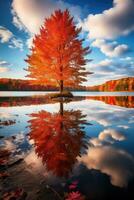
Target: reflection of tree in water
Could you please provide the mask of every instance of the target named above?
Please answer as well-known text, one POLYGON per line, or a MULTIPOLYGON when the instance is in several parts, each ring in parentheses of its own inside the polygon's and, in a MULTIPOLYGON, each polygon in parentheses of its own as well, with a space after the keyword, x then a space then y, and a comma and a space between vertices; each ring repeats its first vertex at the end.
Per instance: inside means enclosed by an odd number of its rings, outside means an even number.
POLYGON ((82 114, 80 110, 67 110, 63 111, 63 103, 60 103, 60 112, 58 113, 53 113, 47 112, 43 110, 37 113, 35 113, 31 114, 32 119, 29 121, 30 125, 30 139, 34 139, 35 150, 38 156, 42 158, 43 165, 44 164, 46 164, 46 168, 51 171, 58 176, 68 176, 69 173, 72 169, 77 159, 77 156, 80 156, 82 147, 85 148, 87 146, 85 138, 84 125, 88 124, 87 123, 85 119, 86 116, 82 114))

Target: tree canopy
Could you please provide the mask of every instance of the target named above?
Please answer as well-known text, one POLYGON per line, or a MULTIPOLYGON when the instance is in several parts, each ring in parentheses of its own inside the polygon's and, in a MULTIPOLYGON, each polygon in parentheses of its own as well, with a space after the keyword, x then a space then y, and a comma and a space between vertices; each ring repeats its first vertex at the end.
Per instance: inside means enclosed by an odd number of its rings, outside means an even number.
POLYGON ((29 65, 27 71, 29 72, 28 77, 34 79, 38 83, 42 85, 46 84, 50 84, 55 86, 59 86, 62 91, 64 86, 76 86, 80 85, 84 81, 86 81, 86 76, 90 73, 86 71, 85 65, 87 60, 85 57, 90 51, 89 47, 83 47, 82 43, 85 40, 79 39, 79 33, 81 32, 81 28, 77 28, 74 22, 73 17, 71 17, 68 10, 62 11, 57 9, 49 18, 45 19, 44 23, 40 30, 40 33, 34 37, 33 42, 33 46, 31 50, 31 54, 27 57, 26 61, 29 65))

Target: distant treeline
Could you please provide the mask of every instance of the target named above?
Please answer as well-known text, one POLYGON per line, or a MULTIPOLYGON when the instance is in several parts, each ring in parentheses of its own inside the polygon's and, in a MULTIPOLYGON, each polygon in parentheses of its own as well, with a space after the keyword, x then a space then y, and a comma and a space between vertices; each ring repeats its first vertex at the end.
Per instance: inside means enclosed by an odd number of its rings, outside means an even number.
MULTIPOLYGON (((31 84, 31 81, 29 80, 15 79, 1 78, 0 81, 0 91, 55 91, 59 90, 58 87, 51 86, 49 85, 45 85, 31 84)), ((101 85, 95 86, 80 86, 76 88, 72 87, 64 88, 68 90, 85 91, 134 91, 134 77, 130 77, 128 78, 124 78, 116 80, 112 80, 105 83, 101 85)))
POLYGON ((127 77, 129 78, 124 78, 116 80, 107 81, 107 82, 101 85, 89 87, 87 87, 87 90, 92 91, 134 91, 134 77, 127 77))
MULTIPOLYGON (((15 79, 1 78, 0 79, 0 91, 55 91, 59 90, 59 88, 55 86, 55 87, 53 86, 47 85, 43 85, 35 84, 34 81, 32 85, 30 80, 15 79)), ((85 86, 81 86, 74 89, 77 90, 86 90, 86 87, 85 86)), ((75 88, 70 88, 72 87, 68 88, 64 88, 67 89, 72 90, 75 88)))

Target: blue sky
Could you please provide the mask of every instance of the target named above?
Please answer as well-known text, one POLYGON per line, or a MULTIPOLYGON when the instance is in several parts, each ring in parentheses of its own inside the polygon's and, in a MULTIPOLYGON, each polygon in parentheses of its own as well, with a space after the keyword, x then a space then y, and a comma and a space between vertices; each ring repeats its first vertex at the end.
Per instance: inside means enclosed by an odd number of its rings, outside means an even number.
POLYGON ((134 46, 133 48, 134 40, 134 0, 85 0, 81 1, 69 0, 64 1, 62 0, 8 0, 10 1, 1 0, 0 5, 0 77, 21 78, 25 78, 27 73, 24 69, 27 65, 24 60, 26 57, 32 44, 32 39, 35 34, 39 32, 39 28, 45 17, 48 17, 56 9, 64 9, 68 8, 75 19, 75 21, 78 26, 82 26, 82 35, 85 39, 85 45, 90 46, 93 52, 88 57, 94 60, 86 65, 87 69, 93 72, 93 74, 89 76, 86 85, 95 85, 103 83, 108 80, 116 79, 130 76, 134 76, 134 46))

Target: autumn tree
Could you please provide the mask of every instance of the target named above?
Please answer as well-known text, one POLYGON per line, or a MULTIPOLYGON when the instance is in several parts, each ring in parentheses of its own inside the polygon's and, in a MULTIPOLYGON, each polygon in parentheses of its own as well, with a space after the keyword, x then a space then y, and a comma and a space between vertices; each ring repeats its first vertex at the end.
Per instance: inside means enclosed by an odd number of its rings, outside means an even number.
POLYGON ((27 71, 30 73, 26 76, 33 79, 37 83, 42 85, 47 84, 59 87, 62 93, 64 86, 78 86, 84 81, 86 81, 86 78, 89 73, 86 70, 85 66, 87 59, 84 57, 90 52, 89 47, 83 47, 82 43, 85 40, 79 39, 79 33, 81 32, 81 28, 77 28, 74 22, 73 17, 71 17, 68 10, 63 11, 57 10, 49 18, 45 19, 44 23, 40 30, 40 33, 34 37, 33 42, 33 46, 31 50, 31 54, 27 57, 26 61, 29 65, 27 71))
POLYGON ((29 138, 34 141, 34 145, 36 154, 41 158, 43 163, 48 171, 52 171, 55 175, 63 177, 67 177, 73 168, 74 165, 77 161, 77 156, 81 156, 82 150, 86 149, 87 145, 84 128, 88 124, 86 121, 86 116, 82 114, 80 110, 64 110, 62 101, 60 104, 60 111, 57 113, 51 113, 43 110, 37 113, 33 113, 30 115, 31 119, 29 121, 29 127, 30 131, 29 134, 29 138))

